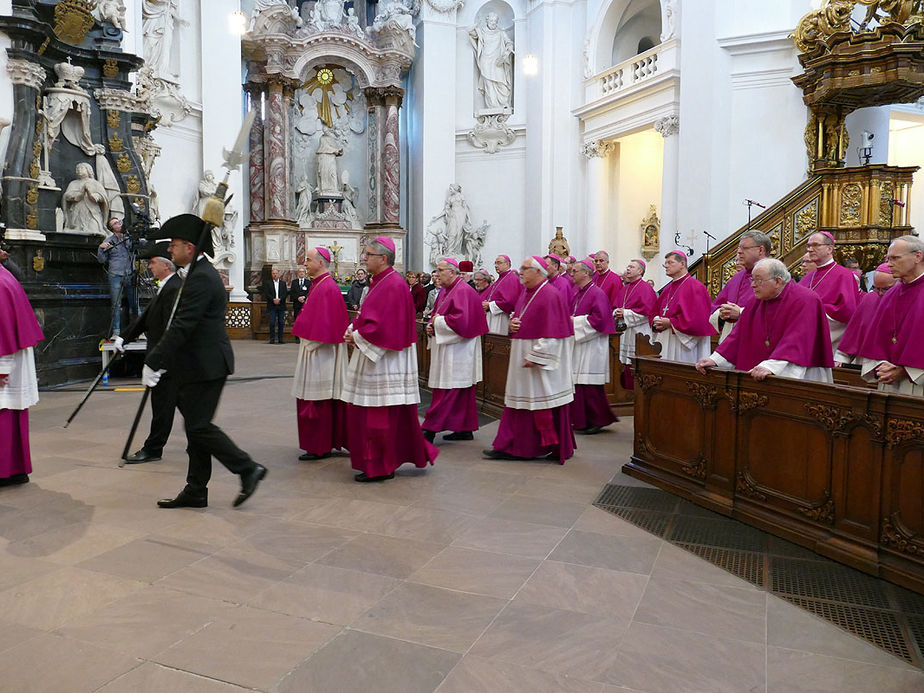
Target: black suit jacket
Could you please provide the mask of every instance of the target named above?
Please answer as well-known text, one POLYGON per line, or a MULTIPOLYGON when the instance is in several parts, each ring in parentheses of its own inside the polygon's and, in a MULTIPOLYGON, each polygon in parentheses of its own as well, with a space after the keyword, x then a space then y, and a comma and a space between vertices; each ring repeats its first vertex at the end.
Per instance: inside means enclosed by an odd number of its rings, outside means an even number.
MULTIPOLYGON (((273 303, 274 296, 274 287, 272 279, 268 279, 263 283, 262 292, 266 301, 267 309, 269 309, 277 305, 273 303)), ((288 293, 288 289, 284 280, 280 279, 279 282, 279 294, 280 302, 277 307, 284 309, 288 293)))
MULTIPOLYGON (((298 301, 298 297, 307 297, 311 286, 311 280, 307 277, 304 278, 304 288, 299 288, 299 279, 296 277, 291 283, 287 295, 292 304, 294 311, 298 312, 305 303, 298 301)), ((272 287, 269 288, 272 292, 272 287)))
POLYGON ((215 380, 233 373, 234 365, 233 353, 225 325, 227 294, 221 277, 209 261, 203 258, 189 274, 184 282, 179 303, 172 322, 153 350, 148 350, 146 364, 153 369, 169 369, 172 375, 184 383, 215 380))
POLYGON ((125 343, 134 341, 144 332, 147 337, 147 347, 149 351, 157 345, 166 329, 175 300, 182 282, 178 274, 173 274, 166 282, 145 310, 122 336, 125 343))

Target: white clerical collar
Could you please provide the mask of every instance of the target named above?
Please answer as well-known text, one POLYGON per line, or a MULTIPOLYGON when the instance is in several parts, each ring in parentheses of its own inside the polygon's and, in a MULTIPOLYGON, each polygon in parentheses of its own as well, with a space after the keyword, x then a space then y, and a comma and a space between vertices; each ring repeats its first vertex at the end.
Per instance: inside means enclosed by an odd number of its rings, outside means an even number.
POLYGON ((834 263, 834 259, 832 258, 827 261, 827 262, 817 266, 818 269, 825 267, 833 263, 834 263))
POLYGON ((164 286, 175 273, 171 272, 164 277, 158 281, 157 293, 159 294, 162 290, 164 286))
POLYGON ((906 283, 909 284, 909 285, 918 282, 923 276, 924 278, 924 272, 921 273, 923 274, 921 274, 910 282, 906 283))

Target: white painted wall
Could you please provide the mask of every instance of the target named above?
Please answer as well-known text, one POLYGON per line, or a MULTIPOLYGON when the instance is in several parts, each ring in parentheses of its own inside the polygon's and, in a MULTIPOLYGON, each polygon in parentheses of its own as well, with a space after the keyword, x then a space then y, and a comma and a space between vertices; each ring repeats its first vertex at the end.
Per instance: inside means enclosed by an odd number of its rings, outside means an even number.
MULTIPOLYGON (((617 140, 618 150, 609 157, 612 174, 610 178, 611 186, 609 217, 610 223, 604 238, 604 248, 609 252, 614 269, 621 269, 632 259, 638 256, 642 241, 640 227, 642 219, 648 216, 650 205, 655 204, 660 216, 661 206, 661 187, 664 138, 654 130, 646 130, 617 140)), ((587 247, 580 250, 582 256, 599 249, 587 247)))
MULTIPOLYGON (((904 106, 892 110, 891 131, 888 138, 888 164, 899 166, 922 166, 924 162, 924 110, 913 107, 904 106)), ((924 225, 924 173, 919 171, 914 174, 910 200, 910 224, 920 231, 924 225)))

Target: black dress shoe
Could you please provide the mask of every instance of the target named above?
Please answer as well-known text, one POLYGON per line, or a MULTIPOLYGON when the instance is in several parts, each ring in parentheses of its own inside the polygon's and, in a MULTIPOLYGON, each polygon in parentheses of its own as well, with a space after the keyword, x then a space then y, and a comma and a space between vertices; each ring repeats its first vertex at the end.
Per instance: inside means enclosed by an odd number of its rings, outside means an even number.
POLYGON ((284 339, 279 339, 281 340, 278 340, 277 344, 282 344, 286 343, 284 339))
POLYGON ((162 459, 161 455, 152 453, 143 448, 125 458, 125 462, 128 464, 137 464, 152 461, 158 461, 162 459))
POLYGON ((514 460, 523 459, 516 456, 491 448, 483 450, 483 456, 488 459, 514 460))
POLYGON ((424 429, 422 429, 423 435, 428 442, 433 443, 435 439, 436 433, 435 431, 424 429))
POLYGON ((379 482, 392 479, 395 477, 394 472, 387 475, 371 477, 368 476, 364 473, 360 473, 354 476, 354 481, 362 483, 371 482, 379 482))
POLYGON ((444 436, 444 440, 449 441, 470 441, 474 439, 472 431, 461 431, 451 433, 444 436))
POLYGON ((248 499, 253 494, 261 480, 266 476, 267 472, 266 468, 259 464, 255 464, 251 470, 241 475, 242 485, 241 491, 233 502, 233 507, 238 507, 248 499))
POLYGON ((29 482, 29 478, 27 474, 21 473, 19 474, 15 474, 5 478, 0 479, 0 487, 4 487, 24 484, 29 482))
POLYGON ((331 452, 327 452, 319 455, 315 454, 307 453, 302 454, 297 458, 301 461, 308 461, 324 459, 331 457, 331 452))
POLYGON ((582 429, 575 429, 575 433, 586 435, 593 435, 597 434, 602 431, 602 426, 589 426, 582 429))
POLYGON ((274 344, 276 343, 275 339, 270 339, 268 342, 268 344, 274 344))
POLYGON ((207 507, 207 490, 200 495, 191 493, 184 489, 175 498, 169 499, 162 499, 157 502, 157 505, 162 508, 178 508, 182 507, 201 508, 207 507))

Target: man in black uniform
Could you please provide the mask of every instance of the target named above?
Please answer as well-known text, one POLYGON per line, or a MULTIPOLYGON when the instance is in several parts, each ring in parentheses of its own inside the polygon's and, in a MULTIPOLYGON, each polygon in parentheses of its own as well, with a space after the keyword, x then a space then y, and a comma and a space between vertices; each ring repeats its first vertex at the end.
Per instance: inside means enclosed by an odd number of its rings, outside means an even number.
POLYGON ((178 408, 184 418, 188 444, 189 463, 186 487, 175 497, 158 501, 159 508, 207 507, 207 487, 211 474, 211 459, 213 455, 232 472, 241 476, 241 490, 232 505, 239 506, 251 496, 268 471, 234 443, 212 420, 227 376, 233 372, 233 352, 225 327, 227 293, 218 273, 202 253, 211 253, 210 235, 205 234, 205 244, 198 249, 199 257, 194 257, 204 222, 195 215, 185 214, 170 218, 152 238, 170 238, 169 250, 176 266, 188 268, 181 295, 173 320, 155 348, 148 351, 143 374, 144 385, 156 387, 163 373, 169 370, 178 383, 178 408))
MULTIPOLYGON (((139 257, 148 260, 148 267, 158 282, 158 293, 139 317, 122 336, 116 337, 114 341, 116 350, 122 352, 124 343, 135 341, 143 332, 146 336, 148 352, 156 347, 167 327, 181 283, 180 277, 175 273, 175 267, 170 259, 166 242, 150 243, 139 252, 139 257)), ((177 378, 169 371, 162 376, 157 386, 151 390, 151 402, 152 416, 150 432, 142 448, 125 458, 128 465, 160 460, 163 448, 171 432, 177 401, 177 378)))

